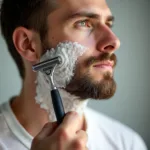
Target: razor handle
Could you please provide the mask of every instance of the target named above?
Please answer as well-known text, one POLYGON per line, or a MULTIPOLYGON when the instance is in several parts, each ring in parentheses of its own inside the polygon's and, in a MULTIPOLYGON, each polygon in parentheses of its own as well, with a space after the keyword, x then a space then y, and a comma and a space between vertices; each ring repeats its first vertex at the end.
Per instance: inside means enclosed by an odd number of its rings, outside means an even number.
POLYGON ((62 101, 61 97, 59 93, 58 89, 54 89, 51 91, 52 101, 55 113, 58 123, 59 124, 62 122, 65 115, 65 113, 62 101))

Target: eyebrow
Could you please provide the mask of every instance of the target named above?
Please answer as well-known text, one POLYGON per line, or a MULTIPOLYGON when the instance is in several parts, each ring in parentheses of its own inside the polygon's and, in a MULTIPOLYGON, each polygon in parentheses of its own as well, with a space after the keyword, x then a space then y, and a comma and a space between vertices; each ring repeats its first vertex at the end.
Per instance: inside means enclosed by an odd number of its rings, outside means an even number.
MULTIPOLYGON (((85 12, 84 10, 83 12, 79 12, 68 16, 67 19, 68 20, 80 17, 85 17, 93 19, 100 19, 100 15, 97 14, 92 12, 86 12, 88 11, 85 12)), ((110 22, 114 22, 115 18, 114 16, 110 15, 108 16, 107 16, 106 20, 110 22)))

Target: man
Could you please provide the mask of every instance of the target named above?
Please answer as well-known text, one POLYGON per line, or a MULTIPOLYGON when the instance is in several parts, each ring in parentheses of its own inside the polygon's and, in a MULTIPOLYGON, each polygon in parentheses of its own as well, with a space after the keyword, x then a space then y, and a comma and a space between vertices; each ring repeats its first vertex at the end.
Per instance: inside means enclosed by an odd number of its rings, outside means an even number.
POLYGON ((116 85, 112 77, 116 59, 114 52, 119 48, 120 44, 119 40, 114 34, 111 29, 113 22, 113 18, 109 8, 104 0, 48 0, 3 0, 1 11, 1 23, 2 33, 6 41, 8 48, 18 67, 23 81, 23 86, 20 95, 13 98, 10 101, 3 104, 0 109, 0 150, 27 150, 31 148, 31 150, 71 150, 75 149, 82 150, 145 150, 146 147, 142 140, 135 132, 116 121, 99 114, 88 108, 85 111, 85 115, 81 116, 74 112, 67 113, 62 123, 58 127, 58 123, 49 123, 48 113, 35 102, 36 88, 35 82, 37 74, 32 71, 32 65, 38 63, 41 57, 45 52, 46 50, 57 46, 59 42, 67 41, 77 42, 89 48, 80 58, 76 67, 76 73, 73 79, 67 86, 65 90, 82 98, 90 98, 101 99, 110 98, 114 94, 116 85), (83 76, 88 86, 91 85, 93 92, 89 92, 86 88, 81 88, 83 76), (101 64, 102 60, 106 60, 108 64, 101 64), (109 65, 109 61, 113 62, 113 64, 109 65))

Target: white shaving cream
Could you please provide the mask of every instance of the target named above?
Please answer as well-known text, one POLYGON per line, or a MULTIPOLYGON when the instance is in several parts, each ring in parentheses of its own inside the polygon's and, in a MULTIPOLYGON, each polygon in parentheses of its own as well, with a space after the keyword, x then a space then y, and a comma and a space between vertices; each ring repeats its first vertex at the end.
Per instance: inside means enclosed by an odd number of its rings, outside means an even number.
MULTIPOLYGON (((76 64, 78 58, 83 55, 83 54, 87 49, 87 48, 81 45, 76 42, 66 42, 62 43, 59 43, 55 49, 53 48, 47 51, 41 58, 40 62, 59 56, 61 56, 63 59, 62 63, 60 65, 56 66, 53 77, 54 77, 54 83, 55 85, 59 90, 63 103, 64 108, 66 113, 70 111, 75 111, 82 115, 83 111, 83 110, 87 104, 87 100, 83 100, 79 99, 79 97, 74 96, 62 89, 60 88, 65 88, 72 78, 74 74, 74 71, 76 64)), ((50 121, 56 121, 56 117, 54 111, 50 93, 51 91, 51 86, 47 76, 44 74, 38 71, 36 83, 37 84, 36 91, 37 94, 35 98, 37 103, 41 105, 39 106, 44 109, 48 112, 50 121)))

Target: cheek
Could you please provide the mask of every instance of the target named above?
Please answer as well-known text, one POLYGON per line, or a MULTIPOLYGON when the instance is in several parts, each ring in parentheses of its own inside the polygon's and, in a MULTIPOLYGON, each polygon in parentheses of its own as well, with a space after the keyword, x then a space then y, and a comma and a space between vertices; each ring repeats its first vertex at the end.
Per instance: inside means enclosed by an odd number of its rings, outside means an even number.
POLYGON ((81 41, 81 45, 82 44, 86 47, 90 49, 95 49, 96 45, 96 41, 94 37, 95 36, 90 36, 85 38, 81 41))
POLYGON ((54 27, 50 29, 52 30, 49 30, 48 35, 48 41, 52 47, 56 47, 56 45, 60 42, 69 41, 73 42, 77 42, 82 45, 90 49, 95 49, 96 45, 96 40, 94 34, 95 33, 91 33, 90 35, 89 31, 83 31, 79 30, 66 27, 60 26, 62 27, 58 26, 60 27, 54 27))
POLYGON ((86 47, 91 49, 92 48, 93 50, 94 46, 95 48, 96 42, 94 34, 91 33, 90 35, 89 31, 85 31, 74 29, 70 29, 66 28, 65 30, 64 28, 63 34, 65 39, 73 42, 77 42, 82 45, 86 47))
POLYGON ((83 74, 87 73, 89 68, 85 62, 86 62, 87 58, 89 58, 90 57, 88 51, 86 51, 83 55, 78 58, 76 68, 76 72, 79 77, 83 76, 83 74))
POLYGON ((78 78, 79 78, 83 77, 84 73, 85 75, 87 71, 87 68, 83 67, 83 64, 81 63, 79 63, 76 67, 75 77, 78 78))
POLYGON ((79 63, 81 64, 78 64, 76 72, 76 78, 81 78, 86 76, 90 77, 93 81, 98 82, 96 81, 101 81, 103 79, 103 75, 105 75, 101 72, 100 72, 92 67, 93 66, 85 66, 84 63, 79 63))

